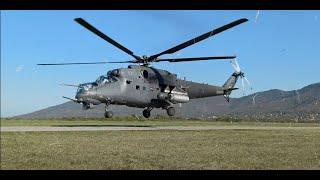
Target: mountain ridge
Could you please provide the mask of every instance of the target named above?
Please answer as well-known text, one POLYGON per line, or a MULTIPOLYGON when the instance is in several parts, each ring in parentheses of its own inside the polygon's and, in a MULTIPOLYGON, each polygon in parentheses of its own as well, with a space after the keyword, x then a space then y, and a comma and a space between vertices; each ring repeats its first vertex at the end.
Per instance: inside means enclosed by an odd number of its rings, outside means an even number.
MULTIPOLYGON (((211 118, 217 116, 225 116, 245 118, 270 119, 283 118, 301 120, 320 120, 320 83, 314 83, 296 90, 285 91, 278 89, 271 89, 266 91, 258 92, 238 98, 231 98, 229 103, 221 96, 210 97, 198 99, 193 99, 188 103, 179 105, 175 105, 176 109, 176 116, 182 118, 211 118)), ((65 103, 53 106, 30 113, 16 116, 12 118, 30 119, 51 118, 89 117, 95 118, 98 117, 103 118, 104 105, 100 105, 91 110, 82 110, 82 105, 70 101, 65 103)), ((110 110, 113 111, 115 116, 119 116, 142 115, 142 109, 116 105, 110 106, 110 110)), ((150 116, 166 116, 166 112, 161 109, 153 109, 150 116)))

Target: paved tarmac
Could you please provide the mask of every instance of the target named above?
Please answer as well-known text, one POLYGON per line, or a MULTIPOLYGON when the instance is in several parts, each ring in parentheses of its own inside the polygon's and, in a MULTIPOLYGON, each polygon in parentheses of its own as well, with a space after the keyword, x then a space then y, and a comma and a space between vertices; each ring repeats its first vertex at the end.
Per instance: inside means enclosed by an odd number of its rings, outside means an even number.
POLYGON ((67 126, 7 126, 1 127, 1 132, 44 132, 68 131, 137 131, 142 130, 146 131, 153 130, 180 130, 184 131, 189 130, 197 131, 206 130, 307 130, 305 129, 312 130, 310 129, 316 130, 320 130, 320 126, 314 127, 287 127, 265 126, 237 126, 233 125, 223 126, 170 126, 120 126, 122 125, 117 126, 113 125, 107 126, 109 125, 93 126, 72 126, 67 126))

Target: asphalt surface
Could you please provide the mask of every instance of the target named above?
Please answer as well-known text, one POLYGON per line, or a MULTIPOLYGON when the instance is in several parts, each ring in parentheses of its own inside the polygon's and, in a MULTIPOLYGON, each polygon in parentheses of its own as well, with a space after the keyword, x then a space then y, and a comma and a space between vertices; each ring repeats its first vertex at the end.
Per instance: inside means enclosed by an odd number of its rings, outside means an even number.
POLYGON ((104 125, 106 126, 9 126, 1 127, 1 132, 41 132, 72 131, 138 131, 145 130, 143 131, 150 130, 180 130, 184 131, 189 130, 197 131, 206 130, 260 130, 305 130, 307 129, 320 130, 320 126, 314 127, 279 127, 271 126, 273 127, 263 126, 259 127, 255 126, 232 126, 234 125, 226 126, 119 126, 110 126, 104 125))

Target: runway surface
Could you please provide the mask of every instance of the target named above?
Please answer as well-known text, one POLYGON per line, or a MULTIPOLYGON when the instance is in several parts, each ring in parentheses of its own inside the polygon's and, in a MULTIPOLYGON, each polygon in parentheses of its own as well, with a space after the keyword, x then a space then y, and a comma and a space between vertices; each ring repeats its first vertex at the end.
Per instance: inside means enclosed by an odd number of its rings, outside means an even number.
POLYGON ((116 126, 114 125, 110 126, 106 125, 102 126, 78 126, 73 126, 9 126, 1 127, 1 132, 40 132, 71 131, 139 131, 162 130, 179 130, 183 131, 190 130, 196 131, 207 130, 303 130, 307 129, 320 130, 320 126, 314 127, 279 127, 271 126, 273 127, 265 126, 258 127, 256 126, 235 126, 231 125, 227 126, 120 126, 122 125, 116 126))

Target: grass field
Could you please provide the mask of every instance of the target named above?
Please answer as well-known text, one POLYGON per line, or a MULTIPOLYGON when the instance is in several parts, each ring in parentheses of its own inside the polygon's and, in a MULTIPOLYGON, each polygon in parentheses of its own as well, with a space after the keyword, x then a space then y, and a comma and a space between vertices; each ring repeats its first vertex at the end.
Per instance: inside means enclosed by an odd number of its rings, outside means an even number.
POLYGON ((195 126, 199 125, 224 126, 232 125, 257 127, 262 126, 275 126, 288 127, 287 129, 277 130, 232 129, 199 131, 184 131, 168 130, 146 131, 105 131, 71 132, 1 132, 1 169, 320 169, 320 133, 319 128, 312 128, 290 129, 290 126, 299 127, 319 127, 319 123, 269 123, 247 122, 221 122, 160 119, 144 120, 121 119, 107 120, 92 120, 1 120, 1 126, 42 126, 79 124, 126 125, 156 125, 161 126, 178 125, 195 126))
POLYGON ((1 119, 1 126, 46 126, 69 125, 143 125, 166 126, 190 126, 223 125, 231 125, 244 126, 249 125, 260 126, 293 127, 312 127, 316 126, 320 127, 320 123, 293 123, 285 122, 281 123, 271 122, 267 122, 259 121, 255 122, 238 119, 219 118, 215 119, 207 120, 188 120, 184 119, 162 118, 161 119, 155 118, 147 119, 143 118, 139 119, 132 117, 126 117, 122 118, 117 116, 116 118, 108 119, 100 118, 102 119, 89 119, 91 118, 85 119, 29 119, 31 120, 23 119, 1 119))

